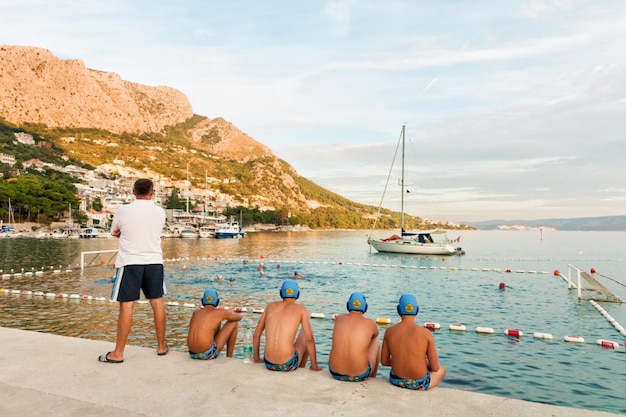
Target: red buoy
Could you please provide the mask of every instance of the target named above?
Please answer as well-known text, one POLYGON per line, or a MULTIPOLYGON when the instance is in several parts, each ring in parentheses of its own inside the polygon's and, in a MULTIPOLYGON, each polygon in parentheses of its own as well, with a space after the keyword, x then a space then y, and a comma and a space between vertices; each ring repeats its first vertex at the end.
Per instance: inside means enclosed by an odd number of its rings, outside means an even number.
POLYGON ((507 335, 515 337, 520 337, 524 334, 519 330, 515 329, 507 329, 505 332, 507 335))
POLYGON ((502 291, 503 290, 506 288, 506 284, 503 282, 502 281, 499 285, 499 287, 502 291))
POLYGON ((510 269, 506 269, 505 272, 507 273, 511 273, 511 270, 510 269))
POLYGON ((590 269, 590 273, 596 273, 595 267, 594 269, 593 267, 590 269))
POLYGON ((558 276, 562 274, 560 272, 557 268, 557 270, 554 270, 554 276, 558 276))

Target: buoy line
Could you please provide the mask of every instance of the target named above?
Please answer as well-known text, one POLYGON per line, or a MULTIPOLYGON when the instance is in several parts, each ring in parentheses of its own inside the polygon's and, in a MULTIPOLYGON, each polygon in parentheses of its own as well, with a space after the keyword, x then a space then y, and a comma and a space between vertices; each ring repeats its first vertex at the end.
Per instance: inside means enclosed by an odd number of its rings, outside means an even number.
MULTIPOLYGON (((0 288, 0 294, 6 294, 33 297, 40 297, 50 299, 71 299, 79 301, 83 300, 90 301, 110 301, 109 299, 101 296, 84 295, 73 293, 56 293, 39 291, 23 290, 0 288)), ((506 329, 502 332, 498 332, 492 327, 478 326, 474 329, 476 334, 489 335, 501 334, 511 337, 521 339, 524 334, 520 329, 506 329)), ((255 307, 250 310, 246 307, 240 306, 233 307, 223 306, 219 307, 223 309, 231 309, 236 312, 241 313, 263 314, 265 308, 255 307)), ((180 300, 167 300, 164 305, 171 307, 198 308, 199 305, 180 300)), ((597 339, 595 344, 607 349, 618 349, 621 345, 617 342, 605 339, 597 339)), ((459 323, 451 323, 448 328, 450 332, 461 333, 467 333, 467 326, 459 323)), ((567 335, 563 337, 563 341, 571 343, 578 343, 582 344, 586 343, 585 339, 581 336, 567 335)), ((536 339, 554 340, 552 333, 535 332, 532 337, 536 339)), ((433 332, 441 330, 441 324, 436 322, 426 322, 422 325, 433 332)), ((388 325, 392 323, 391 319, 387 317, 378 317, 374 319, 376 323, 382 326, 388 325)), ((322 320, 328 318, 326 314, 317 312, 310 313, 311 318, 322 320)), ((148 300, 142 299, 137 301, 138 304, 143 305, 149 304, 148 300)), ((597 308, 604 310, 592 300, 591 303, 597 308)), ((336 314, 329 316, 334 321, 336 314)))
POLYGON ((626 329, 615 319, 601 306, 595 301, 593 300, 589 300, 590 304, 606 318, 607 320, 622 336, 626 337, 626 329))

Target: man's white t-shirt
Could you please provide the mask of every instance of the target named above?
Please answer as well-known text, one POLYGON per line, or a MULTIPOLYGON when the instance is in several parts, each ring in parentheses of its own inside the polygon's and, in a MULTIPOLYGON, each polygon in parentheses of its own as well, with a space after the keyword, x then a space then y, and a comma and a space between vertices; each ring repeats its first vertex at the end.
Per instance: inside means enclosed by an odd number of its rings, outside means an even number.
POLYGON ((164 210, 158 206, 151 200, 135 200, 131 203, 120 207, 115 213, 110 231, 120 230, 119 245, 116 261, 116 266, 156 264, 162 264, 163 260, 161 244, 161 232, 165 225, 166 216, 164 210))

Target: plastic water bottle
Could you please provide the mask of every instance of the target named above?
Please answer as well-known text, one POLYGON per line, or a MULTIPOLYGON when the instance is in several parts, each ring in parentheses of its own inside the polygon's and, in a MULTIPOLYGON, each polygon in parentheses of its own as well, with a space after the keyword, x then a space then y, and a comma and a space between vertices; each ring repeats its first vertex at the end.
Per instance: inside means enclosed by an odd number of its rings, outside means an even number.
POLYGON ((246 326, 246 329, 244 333, 243 340, 243 358, 244 364, 249 364, 253 363, 253 339, 251 330, 250 326, 246 326))

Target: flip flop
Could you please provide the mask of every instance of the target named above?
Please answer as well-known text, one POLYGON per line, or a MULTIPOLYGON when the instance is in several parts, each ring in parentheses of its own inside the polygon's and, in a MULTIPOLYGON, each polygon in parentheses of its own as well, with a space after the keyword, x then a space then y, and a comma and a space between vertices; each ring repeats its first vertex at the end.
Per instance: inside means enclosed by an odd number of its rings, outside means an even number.
POLYGON ((112 352, 108 352, 108 353, 102 355, 98 357, 99 362, 110 363, 122 363, 124 362, 123 358, 122 360, 117 360, 111 359, 107 356, 112 352))
POLYGON ((169 346, 166 345, 166 350, 162 352, 157 352, 158 357, 159 356, 163 356, 168 354, 169 352, 169 346))

